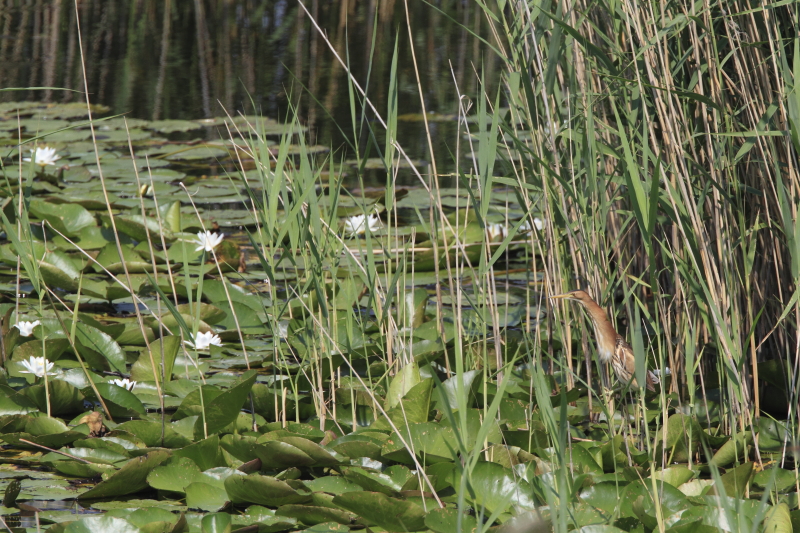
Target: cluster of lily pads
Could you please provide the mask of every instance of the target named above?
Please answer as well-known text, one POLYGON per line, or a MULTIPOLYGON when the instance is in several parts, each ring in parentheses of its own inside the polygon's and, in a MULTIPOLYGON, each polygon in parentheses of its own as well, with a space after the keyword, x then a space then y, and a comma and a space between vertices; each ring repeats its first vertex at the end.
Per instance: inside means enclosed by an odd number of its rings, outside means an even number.
MULTIPOLYGON (((724 509, 735 509, 740 531, 766 520, 767 527, 787 527, 797 506, 797 475, 786 466, 788 427, 766 418, 734 437, 720 435, 712 400, 703 421, 675 411, 663 421, 657 396, 642 404, 650 435, 631 434, 620 412, 593 423, 585 389, 562 390, 560 379, 529 363, 507 368, 501 385, 492 369, 469 363, 461 374, 452 373, 457 320, 478 346, 488 337, 487 312, 499 314, 503 349, 526 358, 535 348, 520 326, 541 316, 524 295, 532 281, 523 256, 531 250, 524 241, 545 224, 516 205, 513 192, 499 188, 485 225, 468 213, 469 193, 445 188, 438 192, 464 247, 456 252, 476 261, 484 248, 513 240, 503 276, 510 288, 495 299, 502 310, 473 305, 431 321, 428 285, 435 280, 434 236, 419 219, 420 207, 430 203, 430 193, 421 189, 397 191, 391 200, 403 226, 391 227, 381 215, 386 196, 337 199, 338 236, 358 251, 368 234, 389 250, 388 231, 415 235, 414 282, 392 313, 401 329, 403 367, 390 373, 383 333, 362 285, 348 277, 306 295, 279 291, 276 285, 305 278, 301 263, 267 274, 241 229, 259 233, 250 204, 262 185, 247 171, 209 179, 214 169, 224 173, 233 141, 209 140, 209 130, 224 121, 144 121, 115 118, 96 123, 100 166, 82 108, 19 103, 0 105, 0 141, 5 141, 0 282, 3 369, 0 373, 0 438, 3 444, 0 489, 6 492, 0 515, 11 525, 33 512, 41 529, 52 532, 141 531, 434 531, 535 530, 563 520, 567 529, 602 526, 604 531, 651 531, 663 522, 674 532, 707 532, 733 520, 724 509), (321 298, 341 317, 332 331, 323 331, 316 316, 321 298), (73 508, 50 510, 47 500, 75 500, 73 508), (110 197, 108 205, 98 192, 101 171, 110 197), (19 146, 19 141, 47 133, 46 138, 19 146), (760 456, 751 455, 756 440, 760 456)), ((233 125, 255 125, 261 135, 282 134, 287 127, 256 117, 238 117, 233 125)))

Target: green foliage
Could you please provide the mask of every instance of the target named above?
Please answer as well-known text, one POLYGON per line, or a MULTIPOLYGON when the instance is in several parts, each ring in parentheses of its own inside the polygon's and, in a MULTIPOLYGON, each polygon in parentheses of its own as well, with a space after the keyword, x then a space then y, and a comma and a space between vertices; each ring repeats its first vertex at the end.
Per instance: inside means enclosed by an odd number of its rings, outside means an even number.
MULTIPOLYGON (((232 122, 246 133, 224 142, 166 142, 149 132, 193 136, 211 121, 143 121, 129 134, 110 120, 103 145, 78 145, 89 131, 65 110, 41 131, 26 121, 20 130, 28 142, 58 139, 67 169, 20 167, 5 155, 0 257, 5 283, 0 411, 0 438, 19 470, 6 477, 4 507, 23 499, 48 499, 39 467, 93 482, 56 488, 107 514, 53 525, 51 531, 233 531, 244 525, 260 531, 334 531, 363 526, 391 531, 486 531, 492 528, 591 532, 638 531, 791 531, 797 500, 797 469, 783 468, 798 439, 794 356, 798 269, 797 172, 799 46, 788 6, 730 14, 710 5, 652 4, 522 6, 478 4, 492 26, 492 49, 505 67, 499 90, 490 94, 482 71, 474 109, 457 116, 472 165, 457 164, 453 187, 443 187, 433 159, 420 189, 400 190, 396 180, 403 149, 397 142, 400 38, 394 49, 388 92, 388 116, 358 124, 358 107, 369 100, 349 78, 356 191, 344 189, 345 165, 308 144, 294 109, 285 125, 254 117, 232 122), (592 327, 567 307, 547 307, 543 296, 575 288, 586 284, 634 349, 638 384, 648 369, 662 369, 662 386, 654 395, 626 386, 609 392, 584 334, 592 327), (228 232, 222 244, 204 252, 196 234, 215 223, 228 232), (387 184, 374 194, 365 184, 364 172, 377 162, 387 184), (46 377, 25 372, 31 357, 45 357, 56 365, 46 377), (226 179, 197 178, 216 158, 228 170, 241 164, 226 179), (105 426, 83 422, 86 409, 103 411, 105 426), (12 324, 35 319, 41 322, 28 337, 12 324), (200 333, 219 336, 208 347, 187 336, 200 333), (137 160, 115 144, 130 137, 137 160), (101 184, 94 154, 105 153, 101 184), (136 380, 136 385, 109 382, 111 375, 136 380), (194 186, 190 204, 179 185, 194 186), (128 503, 129 496, 159 498, 128 503)), ((3 123, 45 112, 39 103, 0 108, 3 123)))

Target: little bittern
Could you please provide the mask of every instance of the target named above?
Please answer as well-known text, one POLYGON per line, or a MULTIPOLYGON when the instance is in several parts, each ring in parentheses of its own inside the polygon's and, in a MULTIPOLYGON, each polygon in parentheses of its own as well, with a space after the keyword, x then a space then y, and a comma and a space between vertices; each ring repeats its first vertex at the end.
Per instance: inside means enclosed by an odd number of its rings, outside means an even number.
MULTIPOLYGON (((597 341, 599 358, 602 363, 606 364, 610 362, 616 373, 619 380, 626 384, 632 380, 635 385, 636 381, 633 377, 635 370, 635 361, 632 347, 615 330, 611 323, 605 310, 598 305, 585 291, 577 290, 562 294, 553 296, 549 298, 561 298, 576 301, 582 304, 591 317, 597 341)), ((647 370, 646 385, 649 390, 654 391, 654 385, 661 382, 654 372, 647 370)))

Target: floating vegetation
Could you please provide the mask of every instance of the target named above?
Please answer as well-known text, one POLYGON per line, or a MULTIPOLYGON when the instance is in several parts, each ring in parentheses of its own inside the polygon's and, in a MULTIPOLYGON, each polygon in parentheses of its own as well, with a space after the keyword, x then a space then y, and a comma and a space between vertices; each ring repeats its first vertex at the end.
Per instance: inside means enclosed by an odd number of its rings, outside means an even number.
MULTIPOLYGON (((6 525, 60 533, 107 531, 155 532, 270 531, 538 531, 711 533, 792 531, 798 522, 797 317, 796 101, 780 105, 738 95, 750 87, 706 96, 703 87, 719 90, 740 69, 693 57, 715 47, 696 44, 714 30, 739 28, 727 13, 719 25, 713 8, 658 6, 656 31, 622 4, 613 14, 636 20, 642 32, 604 41, 608 15, 588 8, 589 37, 542 10, 514 14, 502 98, 480 93, 473 109, 428 117, 458 124, 458 170, 443 188, 427 163, 410 158, 394 140, 397 121, 424 118, 398 112, 398 76, 393 65, 384 144, 373 133, 356 160, 308 144, 297 116, 283 123, 256 116, 150 121, 109 115, 109 109, 66 104, 1 103, 0 359, 1 515, 6 525), (631 345, 622 382, 611 381, 583 317, 547 303, 548 297, 577 287, 590 289, 631 345), (670 81, 650 77, 660 62, 629 43, 663 43, 670 81), (399 168, 411 168, 420 187, 398 187, 399 168), (382 173, 383 187, 372 188, 361 179, 365 170, 382 173), (724 113, 725 132, 705 130, 714 113, 724 113), (775 127, 771 117, 785 106, 788 115, 775 127), (705 81, 718 65, 726 80, 705 81)), ((800 76, 798 61, 761 55, 785 44, 720 47, 752 69, 778 69, 787 80, 800 76)), ((786 100, 794 95, 789 82, 762 92, 786 100)))

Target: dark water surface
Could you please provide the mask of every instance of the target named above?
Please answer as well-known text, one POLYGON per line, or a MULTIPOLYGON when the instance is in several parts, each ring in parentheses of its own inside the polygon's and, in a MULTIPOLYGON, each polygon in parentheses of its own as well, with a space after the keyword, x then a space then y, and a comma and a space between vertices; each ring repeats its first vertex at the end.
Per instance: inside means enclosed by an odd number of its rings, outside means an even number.
MULTIPOLYGON (((253 110, 253 105, 265 115, 284 120, 295 104, 303 123, 310 127, 311 141, 343 151, 344 157, 354 156, 345 139, 356 140, 362 151, 367 148, 370 135, 358 111, 354 128, 347 77, 299 2, 292 0, 80 0, 77 9, 73 0, 0 0, 0 87, 60 87, 84 91, 77 20, 79 19, 91 102, 108 105, 112 112, 145 119, 192 119, 253 110)), ((366 2, 305 0, 305 5, 340 56, 351 63, 353 73, 381 114, 386 112, 393 49, 397 38, 399 58, 399 114, 419 114, 422 109, 414 71, 404 2, 393 0, 371 0, 366 2)), ((489 34, 485 17, 476 2, 438 2, 434 8, 420 0, 407 1, 426 111, 447 114, 456 114, 457 91, 475 98, 481 70, 493 92, 502 67, 494 54, 471 33, 489 34)), ((455 120, 431 124, 439 172, 452 171, 457 136, 455 120)), ((430 160, 424 130, 420 121, 402 120, 399 127, 399 141, 412 158, 430 160)), ((80 92, 30 90, 0 92, 0 101, 31 99, 57 102, 84 100, 80 92)), ((381 128, 368 113, 365 118, 375 127, 379 143, 383 143, 381 128)))

